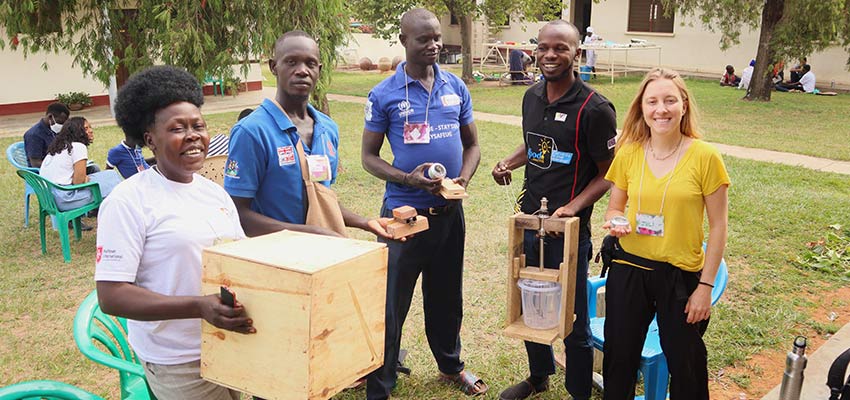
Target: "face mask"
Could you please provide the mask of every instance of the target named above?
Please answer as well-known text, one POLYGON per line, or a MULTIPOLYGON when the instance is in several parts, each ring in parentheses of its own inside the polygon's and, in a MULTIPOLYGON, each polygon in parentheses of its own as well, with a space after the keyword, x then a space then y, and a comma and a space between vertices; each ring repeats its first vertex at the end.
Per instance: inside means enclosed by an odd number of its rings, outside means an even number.
POLYGON ((51 115, 51 120, 53 120, 53 122, 50 126, 50 129, 55 133, 59 133, 61 130, 63 126, 63 124, 59 124, 55 122, 55 117, 54 119, 51 115))

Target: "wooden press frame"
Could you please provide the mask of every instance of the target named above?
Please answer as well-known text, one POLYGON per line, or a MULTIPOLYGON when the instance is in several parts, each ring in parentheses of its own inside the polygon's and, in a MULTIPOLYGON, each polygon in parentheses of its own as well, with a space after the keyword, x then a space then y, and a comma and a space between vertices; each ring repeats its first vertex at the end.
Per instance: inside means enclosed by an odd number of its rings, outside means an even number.
POLYGON ((551 217, 542 219, 538 216, 519 213, 509 218, 507 293, 507 312, 504 332, 506 336, 549 345, 559 338, 564 338, 571 332, 574 319, 575 279, 578 248, 578 241, 580 220, 576 217, 559 218, 551 217), (561 283, 562 288, 559 326, 547 330, 533 329, 526 326, 522 317, 521 291, 517 285, 518 280, 524 278, 561 283), (545 269, 541 272, 538 266, 527 267, 523 250, 524 230, 539 230, 541 221, 546 232, 563 232, 564 248, 563 260, 558 269, 545 269))

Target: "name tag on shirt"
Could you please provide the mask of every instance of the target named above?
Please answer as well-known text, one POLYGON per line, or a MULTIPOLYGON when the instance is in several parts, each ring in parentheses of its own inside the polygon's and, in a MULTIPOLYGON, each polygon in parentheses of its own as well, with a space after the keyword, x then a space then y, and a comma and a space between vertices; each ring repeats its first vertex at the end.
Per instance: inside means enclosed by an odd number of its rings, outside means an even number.
POLYGON ((307 158, 310 180, 316 182, 318 182, 330 180, 330 165, 328 157, 325 155, 308 155, 307 158))
POLYGON ((569 165, 573 157, 573 153, 558 151, 557 150, 552 152, 551 158, 553 162, 558 163, 569 165))
POLYGON ((556 112, 554 118, 556 121, 565 122, 567 118, 567 114, 566 113, 556 112))
POLYGON ((449 94, 447 95, 441 96, 441 101, 443 105, 444 106, 448 107, 449 106, 455 106, 460 104, 460 97, 455 94, 449 94))

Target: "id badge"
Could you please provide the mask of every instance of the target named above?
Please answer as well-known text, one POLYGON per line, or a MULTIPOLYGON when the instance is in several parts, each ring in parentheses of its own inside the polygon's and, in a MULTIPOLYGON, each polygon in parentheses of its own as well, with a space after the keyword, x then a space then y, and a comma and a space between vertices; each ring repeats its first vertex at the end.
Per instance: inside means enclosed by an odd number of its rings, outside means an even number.
POLYGON ((403 130, 404 144, 430 144, 430 128, 427 122, 417 123, 412 123, 405 122, 403 130))
POLYGON ((330 180, 330 165, 328 157, 325 155, 306 155, 307 160, 310 180, 314 182, 317 182, 330 180))
POLYGON ((663 237, 664 233, 664 219, 663 215, 657 215, 637 213, 636 216, 637 233, 643 235, 663 237))

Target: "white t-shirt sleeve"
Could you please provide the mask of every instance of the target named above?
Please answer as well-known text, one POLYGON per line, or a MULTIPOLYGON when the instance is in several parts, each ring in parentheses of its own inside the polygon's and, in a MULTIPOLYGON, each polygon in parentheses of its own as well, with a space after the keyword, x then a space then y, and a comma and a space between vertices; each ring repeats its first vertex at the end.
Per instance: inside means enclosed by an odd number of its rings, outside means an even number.
POLYGON ((87 152, 87 146, 82 143, 78 142, 73 142, 72 145, 71 157, 72 159, 72 164, 74 164, 78 161, 88 159, 87 152))
POLYGON ((100 281, 135 282, 146 237, 144 221, 142 219, 142 211, 133 206, 125 197, 116 198, 108 197, 100 207, 98 219, 95 280, 100 281))

